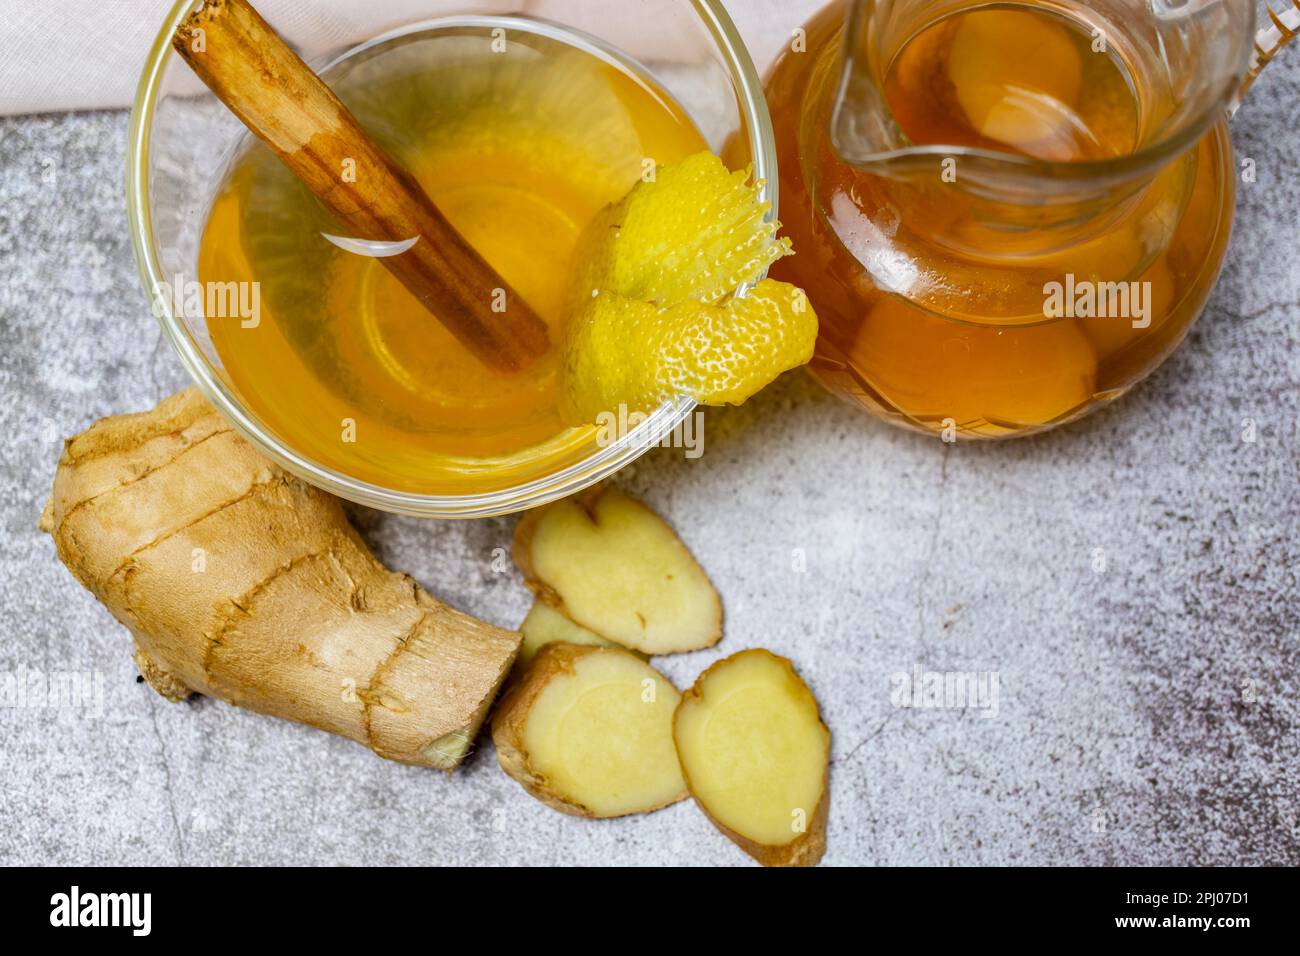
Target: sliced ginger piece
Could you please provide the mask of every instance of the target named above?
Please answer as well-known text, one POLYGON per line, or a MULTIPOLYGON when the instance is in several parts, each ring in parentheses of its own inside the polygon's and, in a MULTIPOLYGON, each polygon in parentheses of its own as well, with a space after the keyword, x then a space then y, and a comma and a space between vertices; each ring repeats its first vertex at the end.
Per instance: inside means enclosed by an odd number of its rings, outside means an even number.
POLYGON ((524 639, 516 663, 516 669, 523 670, 530 666, 539 651, 546 645, 557 643, 622 649, 618 645, 576 624, 566 616, 540 600, 536 600, 520 627, 524 639))
POLYGON ((517 527, 513 555, 529 586, 541 599, 569 617, 574 623, 622 646, 651 656, 692 651, 712 646, 721 638, 722 609, 719 595, 698 563, 672 529, 651 508, 613 488, 598 488, 527 514, 517 527))
POLYGON ((681 696, 669 681, 637 656, 623 650, 553 643, 542 647, 524 678, 503 699, 493 719, 492 731, 502 768, 536 798, 559 811, 583 817, 605 818, 650 812, 684 799, 687 794, 673 742, 672 721, 681 696))
POLYGON ((960 325, 913 307, 894 296, 882 296, 864 318, 851 351, 856 365, 866 370, 874 389, 911 417, 933 426, 951 418, 961 429, 988 435, 1046 423, 1062 418, 1088 402, 1095 395, 1097 355, 1075 322, 1051 322, 1008 330, 994 326, 960 325))
POLYGON ((949 75, 970 124, 984 136, 1041 159, 1063 161, 1071 158, 1080 123, 1075 111, 1084 76, 1081 58, 1064 25, 1037 13, 998 9, 970 12, 961 17, 949 57, 949 75))
POLYGON ((829 802, 829 731, 821 721, 816 699, 788 660, 759 649, 742 651, 708 668, 683 697, 674 719, 674 737, 684 776, 696 803, 726 836, 765 866, 813 866, 825 853, 825 831, 829 802))

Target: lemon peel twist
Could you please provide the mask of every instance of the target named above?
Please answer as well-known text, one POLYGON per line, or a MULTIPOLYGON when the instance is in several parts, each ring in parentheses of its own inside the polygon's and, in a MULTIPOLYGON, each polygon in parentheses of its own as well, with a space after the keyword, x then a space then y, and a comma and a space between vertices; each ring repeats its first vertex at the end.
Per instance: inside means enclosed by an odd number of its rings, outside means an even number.
POLYGON ((809 361, 817 333, 817 317, 801 289, 771 280, 756 281, 775 261, 794 252, 788 239, 776 239, 777 223, 767 220, 769 205, 759 200, 759 184, 747 184, 748 173, 729 171, 715 155, 705 152, 658 171, 655 181, 639 183, 624 200, 601 213, 580 240, 574 284, 574 315, 566 335, 561 412, 572 423, 586 423, 621 406, 647 412, 665 401, 685 394, 706 405, 741 404, 785 371, 809 361), (757 282, 744 298, 735 294, 741 287, 757 282))

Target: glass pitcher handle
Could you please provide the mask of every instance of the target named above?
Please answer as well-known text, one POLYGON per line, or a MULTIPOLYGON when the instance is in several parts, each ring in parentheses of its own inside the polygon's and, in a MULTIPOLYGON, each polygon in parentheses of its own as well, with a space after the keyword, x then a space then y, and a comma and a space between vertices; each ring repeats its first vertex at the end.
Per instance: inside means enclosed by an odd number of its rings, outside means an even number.
POLYGON ((1265 0, 1265 9, 1270 23, 1266 25, 1256 34, 1254 51, 1249 69, 1235 98, 1229 108, 1229 115, 1235 112, 1245 97, 1254 81, 1278 53, 1300 34, 1300 0, 1265 0), (1274 2, 1283 7, 1289 2, 1291 8, 1276 12, 1273 8, 1274 2))

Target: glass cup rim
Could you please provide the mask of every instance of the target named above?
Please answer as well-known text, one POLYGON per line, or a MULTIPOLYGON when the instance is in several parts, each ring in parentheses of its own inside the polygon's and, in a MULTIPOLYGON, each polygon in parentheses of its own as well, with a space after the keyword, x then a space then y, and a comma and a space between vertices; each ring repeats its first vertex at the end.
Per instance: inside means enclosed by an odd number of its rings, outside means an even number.
MULTIPOLYGON (((697 402, 687 397, 665 403, 629 434, 556 473, 495 491, 464 495, 430 495, 400 491, 356 479, 317 462, 288 446, 253 418, 237 395, 216 373, 169 303, 152 295, 167 280, 156 252, 149 206, 149 151, 155 107, 164 69, 173 53, 171 35, 200 0, 176 0, 153 44, 143 69, 131 114, 127 147, 127 210, 138 273, 165 334, 197 388, 247 440, 285 470, 334 495, 365 506, 392 513, 431 518, 479 518, 500 516, 534 508, 573 494, 602 481, 658 445, 695 411, 697 402)), ((734 87, 741 119, 749 140, 755 181, 761 184, 760 195, 769 208, 767 219, 775 220, 779 208, 775 138, 759 74, 746 47, 721 0, 689 0, 710 34, 734 87)))

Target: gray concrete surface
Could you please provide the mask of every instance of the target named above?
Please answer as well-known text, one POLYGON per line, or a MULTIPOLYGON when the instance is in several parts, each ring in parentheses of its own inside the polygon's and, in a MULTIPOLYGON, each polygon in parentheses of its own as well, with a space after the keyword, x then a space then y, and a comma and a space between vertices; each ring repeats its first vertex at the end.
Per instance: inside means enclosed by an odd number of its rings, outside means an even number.
MULTIPOLYGON (((1122 403, 1054 435, 1006 445, 946 447, 878 425, 794 374, 743 409, 711 414, 701 461, 658 450, 620 478, 674 521, 719 586, 727 606, 726 637, 716 650, 662 662, 681 686, 722 654, 759 644, 793 657, 817 693, 835 738, 828 864, 1300 864, 1300 608, 1296 568, 1300 561, 1300 270, 1296 264, 1300 134, 1300 53, 1271 69, 1235 122, 1238 150, 1258 163, 1258 183, 1241 187, 1239 221, 1224 279, 1191 338, 1163 369, 1122 403), (995 717, 967 709, 898 709, 891 703, 891 675, 920 665, 930 671, 997 671, 1001 696, 995 717), (1245 418, 1259 423, 1254 443, 1242 439, 1245 418)), ((535 802, 498 770, 489 740, 455 777, 386 764, 355 744, 200 699, 172 706, 137 682, 126 633, 71 579, 36 526, 62 438, 104 415, 146 407, 186 382, 147 309, 130 253, 122 198, 124 114, 0 119, 0 521, 0 676, 88 674, 90 706, 44 706, 32 696, 0 706, 0 863, 747 865, 688 802, 644 818, 594 824, 564 817, 535 802)), ((358 516, 380 555, 459 607, 510 627, 521 621, 529 600, 517 576, 492 572, 492 549, 510 546, 513 520, 429 524, 368 513, 358 516)))

